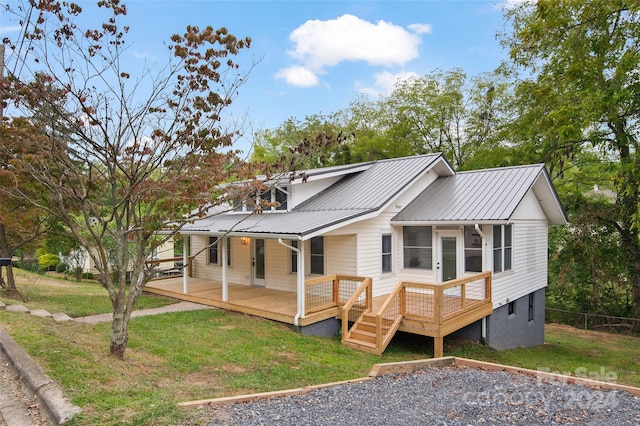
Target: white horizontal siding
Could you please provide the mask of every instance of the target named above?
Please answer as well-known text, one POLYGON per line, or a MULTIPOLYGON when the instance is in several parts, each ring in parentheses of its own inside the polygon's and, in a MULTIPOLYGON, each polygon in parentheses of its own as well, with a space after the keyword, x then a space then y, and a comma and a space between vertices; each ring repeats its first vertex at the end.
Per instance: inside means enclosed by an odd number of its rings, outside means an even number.
POLYGON ((335 274, 356 275, 357 255, 358 252, 356 235, 351 235, 329 236, 325 237, 325 274, 335 274))
POLYGON ((546 221, 513 221, 513 261, 512 270, 494 275, 493 280, 493 301, 494 309, 507 304, 507 300, 512 301, 545 287, 547 282, 548 246, 548 225, 546 221))

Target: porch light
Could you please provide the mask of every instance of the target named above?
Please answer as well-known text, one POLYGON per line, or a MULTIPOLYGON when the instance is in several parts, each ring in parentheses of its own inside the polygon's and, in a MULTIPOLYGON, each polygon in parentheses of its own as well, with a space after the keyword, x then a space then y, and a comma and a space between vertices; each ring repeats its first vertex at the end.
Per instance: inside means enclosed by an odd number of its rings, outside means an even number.
POLYGON ((241 237, 240 240, 241 245, 245 245, 245 246, 249 244, 249 238, 245 237, 241 237))

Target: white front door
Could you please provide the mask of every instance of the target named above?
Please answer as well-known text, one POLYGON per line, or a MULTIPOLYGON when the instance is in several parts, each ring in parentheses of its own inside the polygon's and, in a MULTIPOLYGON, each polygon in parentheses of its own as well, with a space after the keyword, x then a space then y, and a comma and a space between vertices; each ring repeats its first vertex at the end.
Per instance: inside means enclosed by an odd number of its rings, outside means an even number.
POLYGON ((252 268, 253 272, 252 277, 253 281, 253 285, 264 287, 265 285, 265 239, 252 239, 252 268))
POLYGON ((437 267, 437 282, 443 282, 455 279, 459 277, 459 249, 458 251, 459 232, 438 232, 438 242, 437 267))

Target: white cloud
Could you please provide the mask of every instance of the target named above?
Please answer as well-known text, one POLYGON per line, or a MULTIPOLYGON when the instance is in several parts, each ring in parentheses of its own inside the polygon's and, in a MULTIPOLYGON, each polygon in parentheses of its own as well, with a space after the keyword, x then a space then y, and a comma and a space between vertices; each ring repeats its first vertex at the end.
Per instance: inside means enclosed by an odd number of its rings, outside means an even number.
POLYGON ((293 66, 279 70, 275 75, 275 79, 283 79, 289 84, 300 87, 311 87, 316 85, 319 83, 319 79, 315 73, 303 66, 293 66))
POLYGON ((19 31, 23 28, 19 25, 14 25, 12 26, 0 26, 0 34, 6 34, 19 31))
POLYGON ((374 66, 402 66, 419 55, 418 48, 422 40, 420 35, 431 32, 431 25, 419 24, 412 24, 408 30, 392 23, 380 20, 375 23, 369 22, 347 13, 339 18, 325 21, 311 19, 290 33, 290 39, 296 47, 288 53, 300 64, 280 71, 275 75, 289 82, 297 81, 299 85, 318 85, 318 74, 323 73, 326 67, 335 66, 344 61, 361 61, 374 66))
POLYGON ((135 59, 156 59, 154 58, 156 57, 151 54, 146 52, 134 51, 133 50, 132 54, 135 59))
POLYGON ((376 97, 384 95, 389 95, 393 90, 395 86, 398 82, 412 78, 417 78, 418 74, 414 72, 409 72, 391 73, 387 71, 375 74, 375 83, 373 87, 364 87, 358 90, 359 92, 365 94, 376 97))
POLYGON ((503 2, 495 5, 495 8, 499 10, 513 10, 523 5, 526 6, 534 6, 537 4, 537 0, 504 0, 503 2))
POLYGON ((432 32, 432 25, 430 24, 412 24, 407 27, 410 29, 416 34, 431 34, 432 32))

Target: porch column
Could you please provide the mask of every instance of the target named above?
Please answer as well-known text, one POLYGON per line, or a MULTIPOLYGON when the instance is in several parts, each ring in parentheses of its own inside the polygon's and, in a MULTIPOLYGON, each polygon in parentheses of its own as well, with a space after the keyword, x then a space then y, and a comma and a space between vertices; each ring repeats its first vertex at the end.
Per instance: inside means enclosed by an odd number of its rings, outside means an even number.
POLYGON ((188 254, 189 250, 188 241, 188 236, 183 234, 183 267, 182 271, 183 275, 183 293, 186 294, 188 293, 188 272, 189 268, 188 261, 188 254))
POLYGON ((296 318, 304 318, 305 314, 305 275, 304 271, 305 247, 304 241, 299 240, 299 252, 297 258, 297 313, 296 318))
POLYGON ((221 248, 222 254, 221 258, 222 266, 222 301, 227 302, 228 300, 228 293, 227 270, 227 237, 218 237, 221 238, 221 244, 217 245, 221 248))

